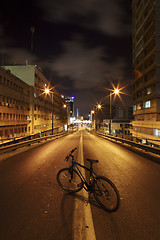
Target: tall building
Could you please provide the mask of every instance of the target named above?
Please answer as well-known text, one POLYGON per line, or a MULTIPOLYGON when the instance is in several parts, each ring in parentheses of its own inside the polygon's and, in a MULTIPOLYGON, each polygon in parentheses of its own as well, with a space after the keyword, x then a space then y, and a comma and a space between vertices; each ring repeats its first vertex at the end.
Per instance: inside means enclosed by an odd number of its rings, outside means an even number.
POLYGON ((74 97, 65 97, 65 100, 68 105, 70 109, 70 117, 74 117, 74 97))
POLYGON ((5 66, 0 69, 0 111, 0 138, 8 138, 27 135, 46 131, 52 129, 52 118, 53 120, 53 129, 61 127, 66 123, 67 119, 67 115, 66 111, 63 107, 65 100, 56 90, 56 89, 52 87, 50 83, 37 66, 28 65, 26 66, 5 66), (52 94, 44 94, 45 88, 51 88, 52 94))
POLYGON ((134 92, 134 102, 133 113, 134 117, 133 126, 133 135, 138 137, 142 137, 146 138, 155 139, 160 136, 160 0, 132 0, 132 18, 133 26, 132 30, 133 48, 133 60, 134 78, 133 82, 134 92))

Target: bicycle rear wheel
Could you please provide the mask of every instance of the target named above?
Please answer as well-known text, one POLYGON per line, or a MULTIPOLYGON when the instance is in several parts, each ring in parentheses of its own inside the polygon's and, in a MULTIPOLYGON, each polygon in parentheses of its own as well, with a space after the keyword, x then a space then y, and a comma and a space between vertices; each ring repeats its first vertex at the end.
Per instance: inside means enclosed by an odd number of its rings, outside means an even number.
POLYGON ((72 168, 64 168, 60 170, 57 174, 57 181, 60 187, 67 192, 71 193, 78 192, 82 189, 83 185, 83 183, 80 177, 76 171, 72 168))
POLYGON ((107 178, 102 176, 99 176, 95 179, 94 180, 92 185, 93 193, 93 194, 98 204, 105 210, 109 212, 115 211, 118 207, 119 206, 120 198, 119 193, 116 187, 112 182, 112 181, 107 178))

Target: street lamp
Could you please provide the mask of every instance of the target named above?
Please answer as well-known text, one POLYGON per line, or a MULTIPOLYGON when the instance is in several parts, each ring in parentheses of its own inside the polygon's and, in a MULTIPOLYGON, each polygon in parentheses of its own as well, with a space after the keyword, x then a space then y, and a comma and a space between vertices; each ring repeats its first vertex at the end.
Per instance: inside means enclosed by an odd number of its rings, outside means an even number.
POLYGON ((47 94, 51 94, 52 104, 52 136, 53 134, 53 92, 49 89, 47 88, 43 91, 47 94))
POLYGON ((91 118, 92 126, 95 130, 95 114, 94 116, 95 112, 94 110, 91 110, 91 118))
POLYGON ((111 129, 112 119, 111 121, 112 117, 112 95, 116 95, 119 94, 119 89, 115 89, 111 92, 110 93, 109 97, 110 95, 110 117, 109 130, 109 134, 111 134, 111 129))
POLYGON ((67 130, 68 132, 69 119, 69 111, 68 106, 69 105, 65 104, 64 103, 63 108, 67 110, 67 130))
POLYGON ((102 106, 99 104, 97 106, 98 109, 101 109, 102 106))
POLYGON ((98 116, 98 112, 100 109, 101 111, 102 105, 101 104, 97 104, 96 108, 98 111, 96 111, 95 116, 95 120, 96 130, 97 130, 99 122, 98 116), (98 121, 98 125, 97 123, 98 121))

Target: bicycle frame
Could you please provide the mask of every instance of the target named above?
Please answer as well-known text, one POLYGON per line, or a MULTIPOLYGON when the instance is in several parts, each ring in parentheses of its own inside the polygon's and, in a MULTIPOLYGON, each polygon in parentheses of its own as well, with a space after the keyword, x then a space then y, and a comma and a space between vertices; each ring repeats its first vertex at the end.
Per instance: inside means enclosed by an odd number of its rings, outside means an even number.
POLYGON ((84 185, 83 186, 86 191, 92 191, 91 182, 91 177, 94 179, 96 175, 93 171, 93 170, 92 168, 88 168, 81 164, 77 162, 73 159, 73 156, 72 158, 72 166, 70 167, 76 167, 74 168, 78 171, 77 172, 79 175, 84 185), (79 166, 90 172, 89 181, 89 182, 88 184, 82 173, 78 167, 79 166))

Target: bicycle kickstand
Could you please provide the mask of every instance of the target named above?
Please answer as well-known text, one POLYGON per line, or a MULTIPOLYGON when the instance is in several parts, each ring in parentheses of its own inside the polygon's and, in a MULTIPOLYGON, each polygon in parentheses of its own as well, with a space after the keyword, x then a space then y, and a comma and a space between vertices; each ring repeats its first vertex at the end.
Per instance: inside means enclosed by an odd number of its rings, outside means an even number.
POLYGON ((88 206, 89 202, 90 204, 91 196, 92 192, 89 192, 89 194, 88 198, 86 202, 86 206, 88 206))

